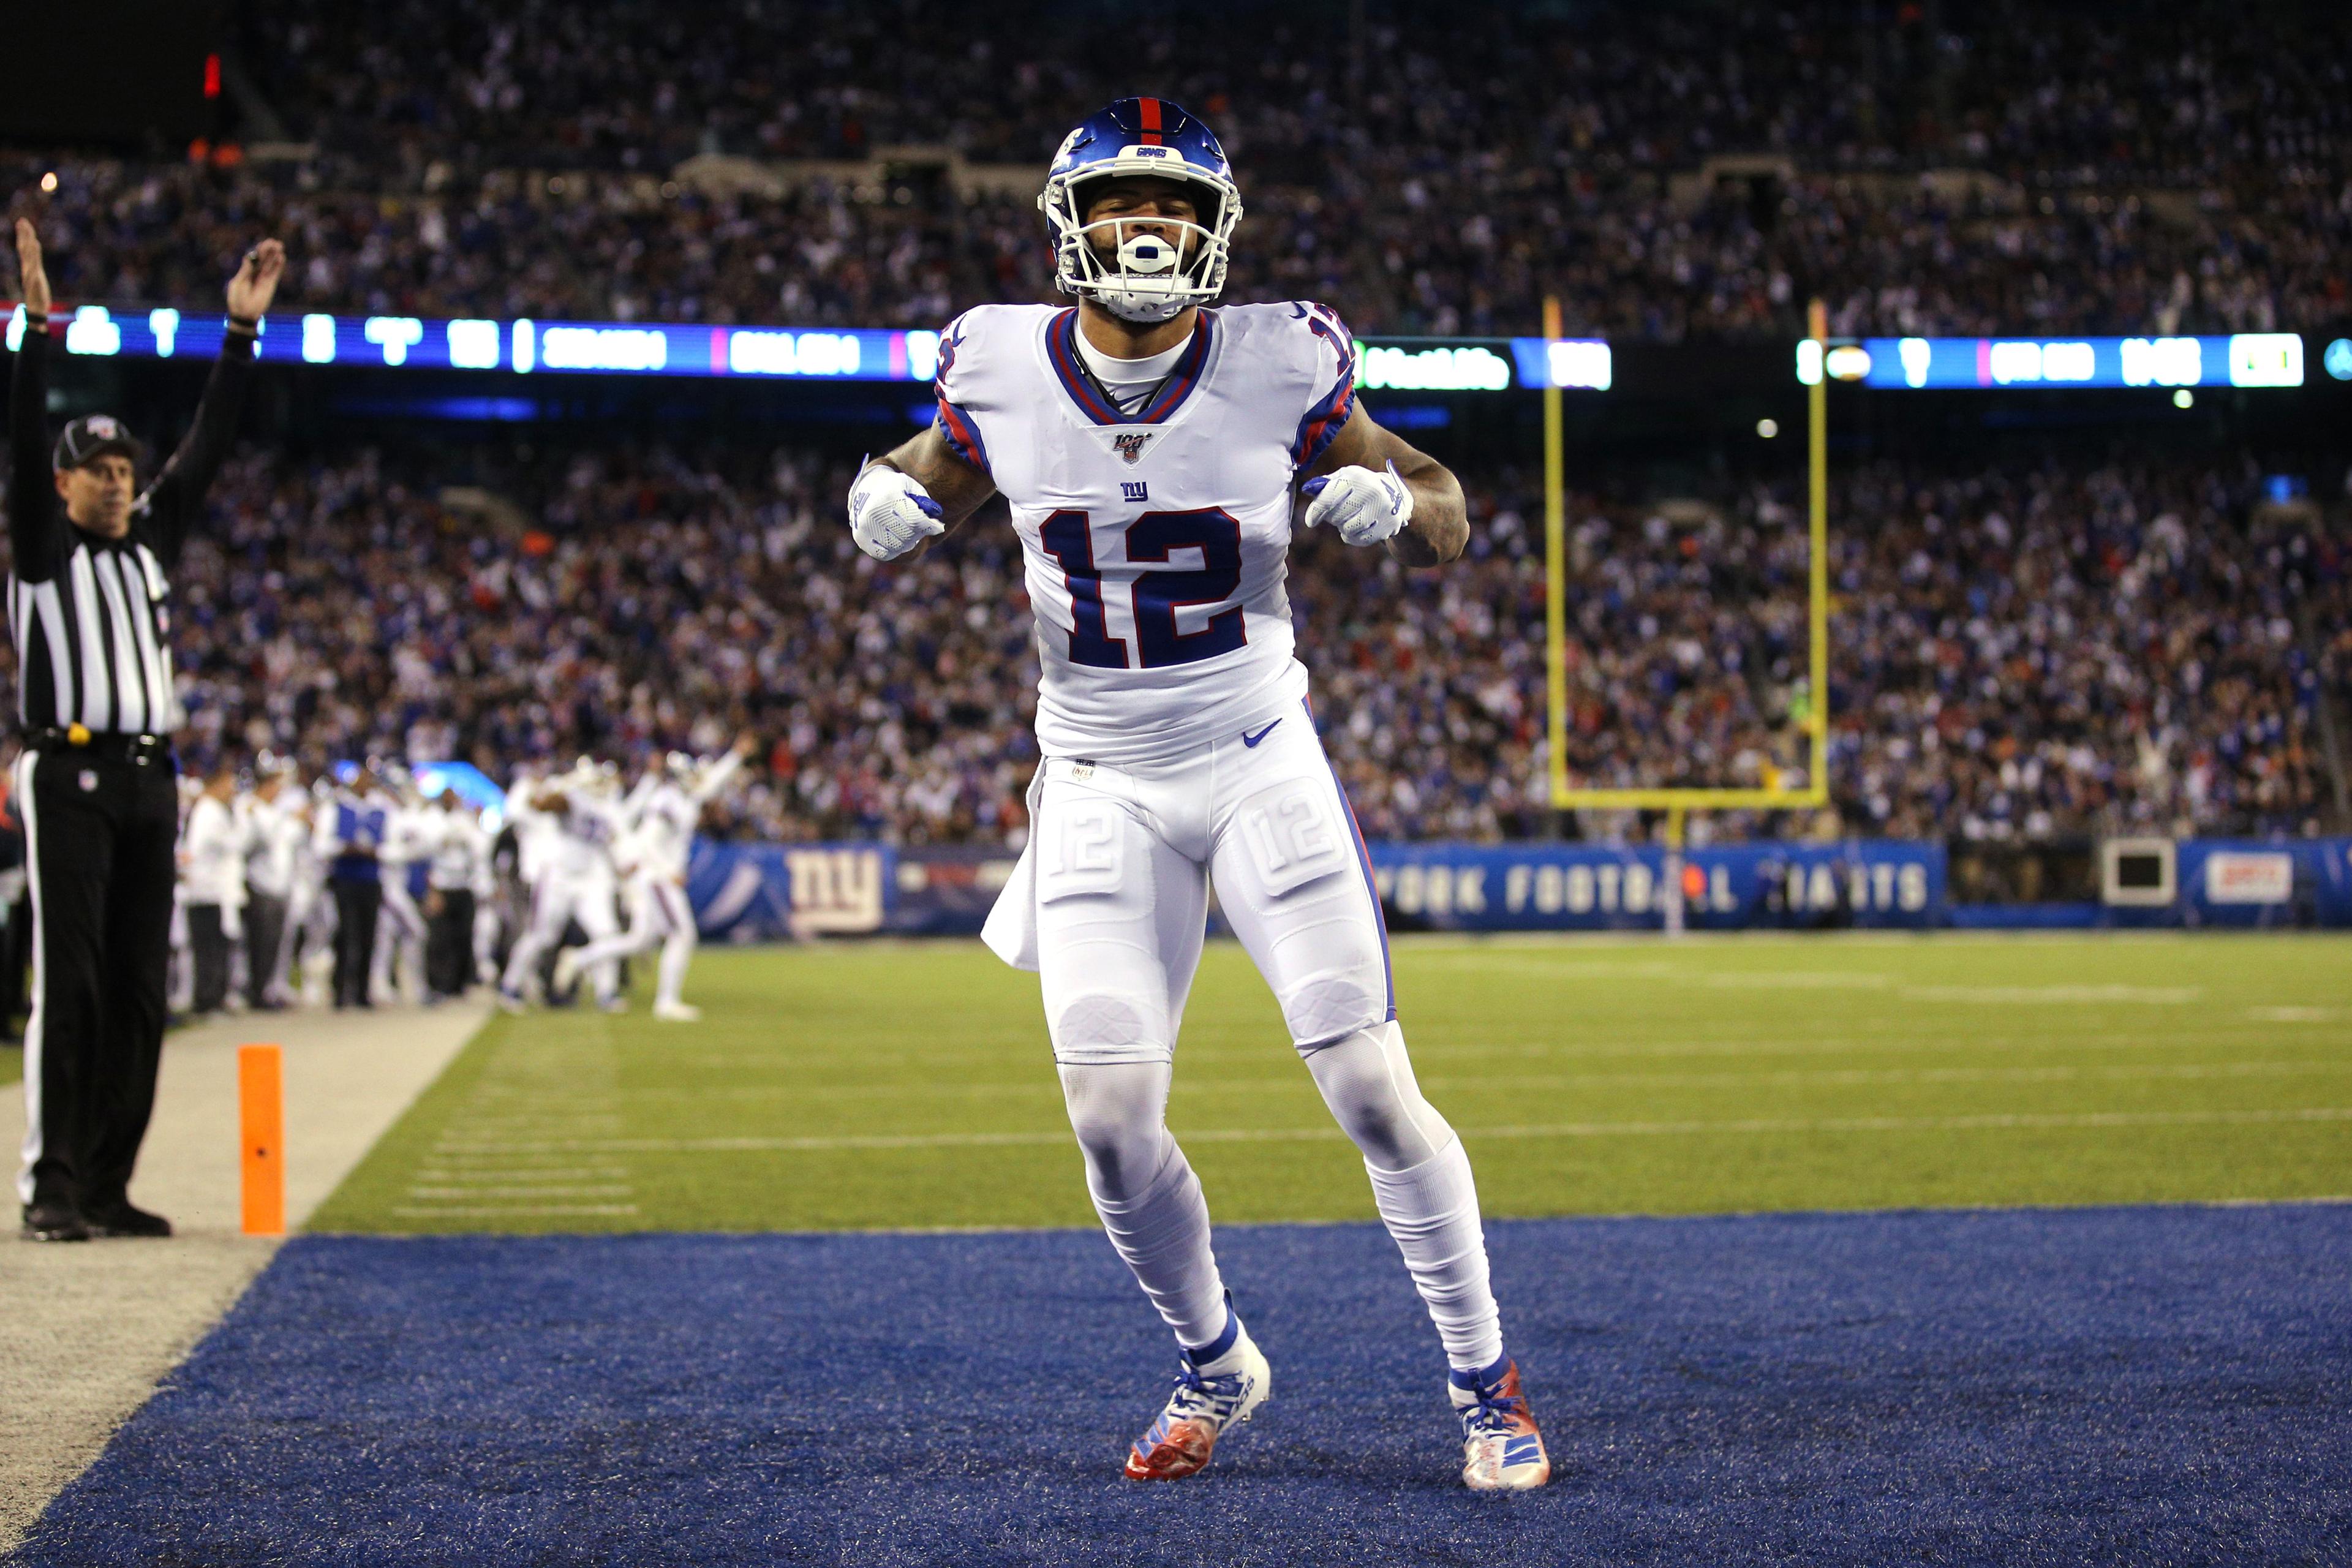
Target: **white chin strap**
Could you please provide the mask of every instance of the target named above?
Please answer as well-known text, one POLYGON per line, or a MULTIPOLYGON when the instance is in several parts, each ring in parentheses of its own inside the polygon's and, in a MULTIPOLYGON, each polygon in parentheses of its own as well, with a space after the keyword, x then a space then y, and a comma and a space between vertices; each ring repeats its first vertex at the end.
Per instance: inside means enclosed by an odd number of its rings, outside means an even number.
POLYGON ((1140 323, 1155 323, 1168 321, 1179 314, 1192 301, 1189 294, 1173 296, 1131 283, 1122 287, 1097 285, 1091 292, 1094 299, 1113 315, 1127 321, 1140 323))

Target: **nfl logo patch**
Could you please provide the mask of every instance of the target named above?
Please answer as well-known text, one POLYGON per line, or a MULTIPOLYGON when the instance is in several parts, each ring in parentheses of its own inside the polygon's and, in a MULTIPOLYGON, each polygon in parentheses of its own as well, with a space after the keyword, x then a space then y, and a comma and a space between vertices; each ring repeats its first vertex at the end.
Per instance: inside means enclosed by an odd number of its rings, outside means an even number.
POLYGON ((1147 446, 1158 432, 1133 431, 1120 433, 1114 437, 1113 446, 1118 454, 1130 466, 1138 463, 1147 446))
POLYGON ((79 789, 86 793, 94 792, 98 785, 98 776, 94 770, 84 769, 79 773, 78 782, 79 789))
POLYGON ((110 440, 116 439, 120 434, 120 426, 110 416, 97 415, 89 417, 87 423, 88 430, 101 439, 110 440))

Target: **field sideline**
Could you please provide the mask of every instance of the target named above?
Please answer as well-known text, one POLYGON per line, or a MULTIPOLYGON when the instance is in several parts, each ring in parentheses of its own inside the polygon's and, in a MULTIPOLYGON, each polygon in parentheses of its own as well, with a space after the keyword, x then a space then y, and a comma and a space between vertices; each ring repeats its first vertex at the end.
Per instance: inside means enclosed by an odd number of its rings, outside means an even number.
MULTIPOLYGON (((1470 1142, 1487 1213, 1507 1216, 2278 1199, 2352 1194, 2352 941, 2326 935, 2047 937, 1402 940, 1394 957, 1402 1016, 1424 1089, 1470 1142)), ((558 1011, 493 1021, 313 1218, 313 1230, 402 1233, 681 1231, 1093 1226, 1044 1037, 1034 983, 970 943, 881 943, 706 952, 689 990, 707 1011, 700 1026, 660 1026, 644 1016, 558 1011)), ((1185 1018, 1171 1117, 1223 1222, 1359 1220, 1372 1216, 1360 1163, 1331 1124, 1283 1037, 1273 1001, 1236 945, 1211 945, 1185 1018)))

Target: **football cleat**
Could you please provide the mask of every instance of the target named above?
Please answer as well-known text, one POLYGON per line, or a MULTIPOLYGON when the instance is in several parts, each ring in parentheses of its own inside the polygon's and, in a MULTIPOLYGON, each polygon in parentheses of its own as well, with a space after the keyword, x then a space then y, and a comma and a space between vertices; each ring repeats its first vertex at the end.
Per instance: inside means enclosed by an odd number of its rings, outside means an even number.
POLYGON ((1123 1474, 1133 1480, 1164 1480, 1190 1477, 1207 1466, 1220 1433, 1246 1420, 1270 1393, 1270 1366, 1244 1331, 1234 1348, 1241 1359, 1235 1371, 1213 1375, 1202 1373, 1186 1358, 1167 1405, 1150 1427, 1133 1443, 1123 1474))
POLYGON ((693 1005, 671 1001, 656 1001, 652 1010, 653 1016, 658 1020, 678 1022, 697 1022, 702 1017, 701 1010, 693 1005))
POLYGON ((1449 1382, 1449 1395, 1461 1422, 1465 1443, 1464 1482, 1474 1491, 1527 1490, 1545 1485, 1550 1478, 1549 1458, 1522 1389, 1517 1363, 1506 1357, 1498 1373, 1481 1383, 1472 1374, 1455 1372, 1449 1382))
POLYGON ((500 1010, 510 1015, 521 1015, 527 1011, 527 1002, 520 993, 501 989, 498 995, 498 1005, 500 1010))

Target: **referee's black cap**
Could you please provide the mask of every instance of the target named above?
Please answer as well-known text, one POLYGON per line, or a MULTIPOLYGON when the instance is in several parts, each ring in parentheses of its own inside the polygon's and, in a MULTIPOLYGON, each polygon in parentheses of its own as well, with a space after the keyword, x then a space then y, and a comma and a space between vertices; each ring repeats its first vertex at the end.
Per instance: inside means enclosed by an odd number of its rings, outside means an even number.
POLYGON ((65 426, 53 449, 53 469, 58 472, 79 468, 107 453, 121 453, 136 463, 145 457, 145 448, 115 416, 104 414, 93 414, 72 420, 65 426))

